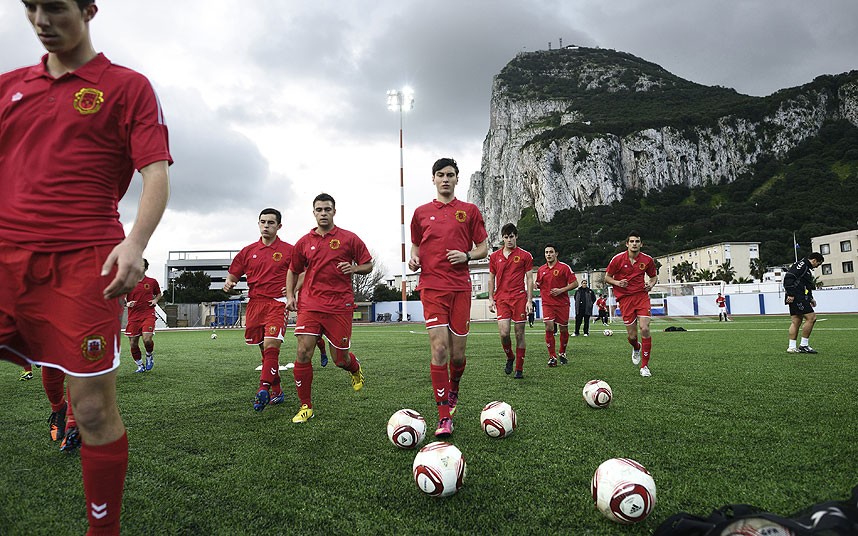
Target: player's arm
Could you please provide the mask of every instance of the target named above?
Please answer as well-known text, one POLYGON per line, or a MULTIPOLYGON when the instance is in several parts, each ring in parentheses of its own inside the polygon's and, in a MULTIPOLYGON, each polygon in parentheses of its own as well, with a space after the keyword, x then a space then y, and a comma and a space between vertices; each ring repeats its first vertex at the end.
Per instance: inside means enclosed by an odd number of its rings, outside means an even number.
POLYGON ((158 301, 160 300, 163 295, 163 293, 159 291, 160 292, 156 295, 152 297, 154 298, 150 301, 150 303, 153 307, 157 305, 158 301))
POLYGON ((531 270, 526 273, 525 277, 527 298, 526 308, 526 312, 529 314, 533 313, 533 298, 534 278, 533 271, 531 270))
POLYGON ((488 281, 489 307, 489 311, 493 313, 496 312, 494 294, 496 277, 494 273, 490 271, 488 281))
POLYGON ((303 277, 304 273, 296 275, 290 268, 287 272, 287 277, 285 291, 285 295, 287 299, 286 305, 286 309, 290 311, 297 311, 295 295, 297 283, 300 277, 302 286, 303 284, 303 277))
POLYGON ((115 298, 132 290, 143 275, 142 255, 165 210, 169 195, 169 184, 168 161, 162 160, 148 165, 140 169, 143 183, 143 187, 140 197, 136 219, 129 235, 111 251, 102 267, 101 276, 107 276, 115 265, 117 269, 115 277, 103 292, 105 300, 115 298))
POLYGON ((605 273, 605 282, 612 285, 624 288, 628 286, 628 280, 626 279, 619 280, 614 278, 611 273, 605 273))
POLYGON ((228 273, 226 280, 223 287, 223 291, 228 293, 231 292, 239 281, 239 278, 232 274, 233 273, 228 273))
POLYGON ((649 276, 647 283, 645 284, 644 289, 648 292, 652 290, 657 283, 658 279, 657 276, 651 276, 650 278, 649 276))
POLYGON ((420 257, 420 247, 416 244, 412 243, 410 251, 410 258, 408 264, 409 269, 413 271, 419 270, 421 266, 420 257))
POLYGON ((367 274, 371 273, 374 265, 374 261, 370 261, 363 264, 357 264, 342 262, 339 266, 341 270, 344 274, 367 274))

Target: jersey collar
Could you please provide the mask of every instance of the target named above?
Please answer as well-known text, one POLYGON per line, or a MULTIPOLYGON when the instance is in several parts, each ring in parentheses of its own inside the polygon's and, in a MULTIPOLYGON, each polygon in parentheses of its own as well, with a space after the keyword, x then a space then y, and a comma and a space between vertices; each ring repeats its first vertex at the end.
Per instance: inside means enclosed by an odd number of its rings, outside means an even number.
MULTIPOLYGON (((104 72, 112 63, 105 57, 103 53, 98 53, 94 58, 81 67, 56 79, 58 80, 70 76, 75 76, 91 83, 98 83, 104 72)), ((54 79, 49 73, 47 69, 47 64, 48 54, 45 54, 41 59, 40 63, 30 68, 24 80, 28 81, 42 77, 50 79, 54 79)))

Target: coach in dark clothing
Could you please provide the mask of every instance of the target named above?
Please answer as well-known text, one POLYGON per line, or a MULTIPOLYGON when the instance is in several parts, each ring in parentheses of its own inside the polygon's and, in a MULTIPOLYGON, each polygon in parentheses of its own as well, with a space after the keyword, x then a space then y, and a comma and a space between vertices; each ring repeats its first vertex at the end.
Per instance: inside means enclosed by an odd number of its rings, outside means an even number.
POLYGON ((789 332, 789 345, 787 349, 787 353, 800 353, 817 354, 816 350, 809 345, 809 338, 816 320, 816 314, 813 308, 817 305, 812 293, 815 287, 811 270, 824 263, 824 258, 820 253, 814 252, 807 257, 792 265, 784 276, 783 283, 785 294, 785 304, 789 306, 791 321, 789 332), (802 334, 801 342, 797 344, 797 339, 800 329, 802 334))
POLYGON ((596 296, 592 289, 590 289, 586 280, 583 280, 580 287, 576 291, 574 295, 575 307, 575 327, 574 336, 580 335, 580 327, 583 320, 584 323, 584 336, 588 336, 590 320, 592 313, 593 306, 596 300, 596 296))

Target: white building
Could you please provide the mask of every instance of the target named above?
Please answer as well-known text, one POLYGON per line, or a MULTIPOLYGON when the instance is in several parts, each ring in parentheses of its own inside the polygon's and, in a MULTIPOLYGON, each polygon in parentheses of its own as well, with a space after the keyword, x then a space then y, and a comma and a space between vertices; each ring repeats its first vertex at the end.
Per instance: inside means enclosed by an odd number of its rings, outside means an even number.
POLYGON ((750 260, 759 258, 759 242, 725 242, 682 251, 655 258, 659 264, 658 279, 660 283, 675 283, 680 282, 672 275, 673 267, 684 262, 690 262, 695 271, 708 269, 714 274, 728 259, 735 273, 735 279, 750 277, 750 260))
POLYGON ((824 263, 814 271, 815 276, 822 281, 825 287, 836 286, 849 286, 858 287, 858 276, 855 271, 855 267, 858 262, 858 229, 815 237, 811 238, 811 249, 822 254, 825 258, 824 263))

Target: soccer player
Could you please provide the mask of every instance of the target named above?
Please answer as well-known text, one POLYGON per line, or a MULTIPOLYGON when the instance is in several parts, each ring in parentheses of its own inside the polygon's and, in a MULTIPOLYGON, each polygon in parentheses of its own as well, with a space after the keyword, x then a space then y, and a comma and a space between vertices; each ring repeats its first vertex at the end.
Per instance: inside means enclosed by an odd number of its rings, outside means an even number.
POLYGON ((0 281, 0 357, 22 365, 27 362, 65 371, 82 442, 80 457, 90 534, 119 534, 121 505, 128 460, 128 439, 116 401, 116 371, 120 363, 122 296, 133 289, 143 274, 142 254, 164 211, 169 194, 168 166, 171 162, 165 118, 150 82, 137 72, 114 64, 93 48, 89 24, 99 11, 93 0, 23 0, 23 6, 32 27, 47 53, 38 64, 0 75, 0 184, 0 281), (126 237, 116 208, 137 169, 143 182, 135 223, 126 237))
POLYGON ((651 355, 652 341, 650 331, 651 310, 649 292, 657 282, 657 269, 653 258, 641 251, 642 243, 641 236, 636 230, 628 234, 626 245, 627 250, 614 256, 607 266, 605 279, 606 283, 613 285, 615 295, 618 300, 629 343, 632 347, 632 363, 640 366, 640 376, 645 377, 652 376, 648 366, 651 355), (640 342, 638 342, 638 324, 640 328, 640 342))
POLYGON ((450 158, 442 158, 433 163, 432 180, 436 190, 436 199, 416 208, 411 221, 411 245, 409 268, 413 271, 421 270, 418 284, 431 351, 430 376, 440 421, 434 436, 447 437, 453 433, 452 417, 456 410, 460 381, 466 365, 465 353, 469 331, 471 295, 472 288, 468 264, 472 260, 485 258, 488 252, 487 235, 483 218, 477 206, 455 198, 455 190, 459 177, 459 170, 456 161, 450 158))
POLYGON ((367 274, 373 271, 373 259, 365 244, 356 234, 335 226, 334 217, 336 213, 335 199, 324 192, 313 199, 313 213, 317 226, 297 241, 294 248, 286 285, 287 309, 298 313, 294 334, 297 338, 297 356, 293 370, 295 384, 301 406, 292 423, 304 423, 313 417, 312 390, 313 371, 311 360, 319 337, 327 339, 335 365, 350 373, 353 390, 358 391, 364 387, 364 378, 360 362, 350 350, 354 305, 352 274, 367 274), (301 272, 306 272, 300 291, 300 309, 296 299, 296 287, 301 272))
POLYGON ((259 240, 244 247, 232 260, 223 288, 224 292, 231 292, 242 276, 246 275, 249 289, 246 317, 245 344, 258 346, 262 355, 262 366, 257 392, 253 404, 254 410, 261 412, 270 404, 281 404, 284 400, 279 371, 279 356, 286 326, 286 301, 284 291, 292 256, 293 246, 276 236, 282 227, 282 215, 278 209, 266 208, 259 213, 258 226, 261 235, 259 240))
POLYGON ((603 295, 596 300, 596 305, 598 309, 598 317, 602 322, 605 326, 609 325, 609 311, 606 297, 603 295))
POLYGON ((568 325, 570 312, 570 300, 568 292, 576 288, 579 284, 575 274, 568 265, 558 260, 555 246, 550 244, 545 247, 544 254, 547 263, 538 268, 536 279, 543 305, 543 319, 545 327, 545 340, 549 356, 548 367, 556 367, 558 363, 558 357, 560 365, 566 365, 568 361, 566 353, 569 337, 568 325), (556 350, 556 342, 555 335, 559 328, 560 341, 559 354, 556 350))
POLYGON ((533 258, 531 254, 517 246, 517 228, 513 223, 506 223, 501 231, 504 246, 489 256, 489 312, 497 312, 497 321, 502 347, 506 357, 505 374, 511 374, 515 363, 515 379, 523 379, 523 364, 526 351, 525 324, 528 315, 533 313, 532 296, 533 292, 533 258), (513 355, 510 332, 513 323, 516 341, 516 351, 513 355))
POLYGON ((789 330, 789 338, 788 353, 805 353, 814 354, 819 353, 809 346, 809 338, 816 320, 816 314, 812 308, 817 305, 812 293, 815 287, 811 270, 824 262, 824 258, 820 253, 814 252, 807 257, 793 264, 784 276, 783 285, 785 292, 785 302, 789 307, 791 323, 789 330), (797 338, 800 327, 803 338, 797 347, 797 338))
POLYGON ((719 322, 724 321, 729 321, 727 315, 726 300, 724 296, 719 292, 715 301, 719 309, 719 322))
POLYGON ((126 306, 128 310, 128 318, 125 333, 129 339, 131 354, 138 367, 134 373, 150 372, 154 363, 154 350, 155 308, 162 294, 159 284, 155 279, 145 275, 149 265, 148 261, 144 258, 144 277, 126 297, 126 306), (141 334, 143 339, 144 347, 146 354, 144 364, 139 345, 141 334))

